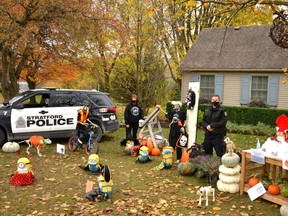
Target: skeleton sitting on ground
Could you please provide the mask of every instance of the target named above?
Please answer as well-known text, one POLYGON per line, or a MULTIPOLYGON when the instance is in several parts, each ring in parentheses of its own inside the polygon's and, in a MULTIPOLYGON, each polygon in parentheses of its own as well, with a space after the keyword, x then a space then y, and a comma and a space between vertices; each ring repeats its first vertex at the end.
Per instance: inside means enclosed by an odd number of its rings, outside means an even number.
POLYGON ((202 197, 205 193, 206 205, 207 207, 208 205, 208 198, 209 196, 213 196, 212 202, 213 201, 214 203, 215 199, 215 188, 213 188, 210 186, 205 186, 207 187, 202 187, 197 190, 197 195, 199 195, 199 201, 198 205, 201 206, 202 198, 202 197))
POLYGON ((226 144, 226 148, 228 153, 233 153, 233 149, 235 148, 235 145, 233 141, 232 141, 227 137, 224 141, 226 144))

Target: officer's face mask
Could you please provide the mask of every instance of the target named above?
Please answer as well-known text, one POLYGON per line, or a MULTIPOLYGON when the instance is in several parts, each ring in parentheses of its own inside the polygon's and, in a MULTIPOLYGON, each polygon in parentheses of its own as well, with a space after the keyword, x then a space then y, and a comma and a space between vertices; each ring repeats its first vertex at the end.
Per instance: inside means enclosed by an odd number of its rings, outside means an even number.
POLYGON ((214 107, 220 106, 219 105, 219 101, 213 101, 211 102, 214 107))

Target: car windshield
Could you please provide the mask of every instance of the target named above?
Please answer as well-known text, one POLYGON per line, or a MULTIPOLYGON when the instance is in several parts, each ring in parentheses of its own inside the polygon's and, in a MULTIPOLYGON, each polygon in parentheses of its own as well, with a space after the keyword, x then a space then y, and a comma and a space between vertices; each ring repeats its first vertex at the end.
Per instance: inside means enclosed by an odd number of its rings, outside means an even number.
POLYGON ((10 106, 16 101, 22 98, 25 94, 21 94, 19 95, 18 95, 14 97, 10 100, 6 102, 3 103, 4 106, 10 106))

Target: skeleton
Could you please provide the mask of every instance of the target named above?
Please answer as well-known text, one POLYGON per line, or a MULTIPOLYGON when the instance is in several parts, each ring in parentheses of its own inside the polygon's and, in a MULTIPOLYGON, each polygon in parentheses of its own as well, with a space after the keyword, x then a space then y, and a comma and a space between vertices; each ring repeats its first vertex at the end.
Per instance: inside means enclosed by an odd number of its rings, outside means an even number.
POLYGON ((226 148, 228 153, 232 154, 233 152, 234 147, 235 149, 235 145, 233 141, 232 141, 227 137, 224 141, 226 144, 226 148))
POLYGON ((210 186, 205 186, 207 187, 202 187, 197 190, 197 195, 199 195, 199 201, 198 205, 201 206, 202 198, 202 197, 205 193, 206 205, 207 207, 208 205, 208 198, 209 196, 213 196, 212 202, 213 201, 214 203, 215 199, 215 188, 213 188, 210 186))
POLYGON ((29 140, 25 140, 18 143, 21 143, 26 142, 28 144, 28 148, 26 150, 26 154, 27 152, 28 156, 31 156, 32 155, 29 150, 33 145, 37 150, 37 153, 40 158, 43 155, 40 152, 40 148, 45 148, 43 147, 47 144, 51 144, 51 140, 49 138, 47 139, 42 138, 44 137, 39 136, 31 136, 29 140), (37 139, 35 138, 37 137, 37 139))

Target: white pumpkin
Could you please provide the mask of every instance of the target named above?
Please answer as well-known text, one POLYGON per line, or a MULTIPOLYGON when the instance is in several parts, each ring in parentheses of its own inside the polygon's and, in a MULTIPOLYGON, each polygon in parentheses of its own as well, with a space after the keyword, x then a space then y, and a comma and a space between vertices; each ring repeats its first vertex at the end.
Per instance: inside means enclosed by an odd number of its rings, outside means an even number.
POLYGON ((281 216, 288 216, 288 204, 283 204, 280 208, 280 212, 281 216))
POLYGON ((240 185, 237 183, 233 183, 229 184, 225 183, 220 180, 217 181, 217 186, 218 190, 224 192, 235 193, 239 192, 240 188, 240 185))
POLYGON ((16 142, 7 142, 2 146, 2 150, 5 152, 15 152, 19 151, 20 147, 20 145, 16 142))
POLYGON ((238 172, 239 174, 241 170, 241 166, 238 164, 234 167, 230 168, 232 167, 226 167, 223 163, 221 166, 220 164, 219 171, 219 172, 224 174, 225 175, 231 176, 237 174, 238 172))
POLYGON ((239 183, 240 181, 241 176, 240 173, 236 174, 233 176, 223 175, 225 174, 221 173, 219 175, 219 179, 224 183, 230 184, 233 183, 239 183))
POLYGON ((235 153, 228 153, 224 154, 221 158, 221 162, 227 167, 232 167, 232 168, 238 165, 240 161, 240 157, 235 153))

